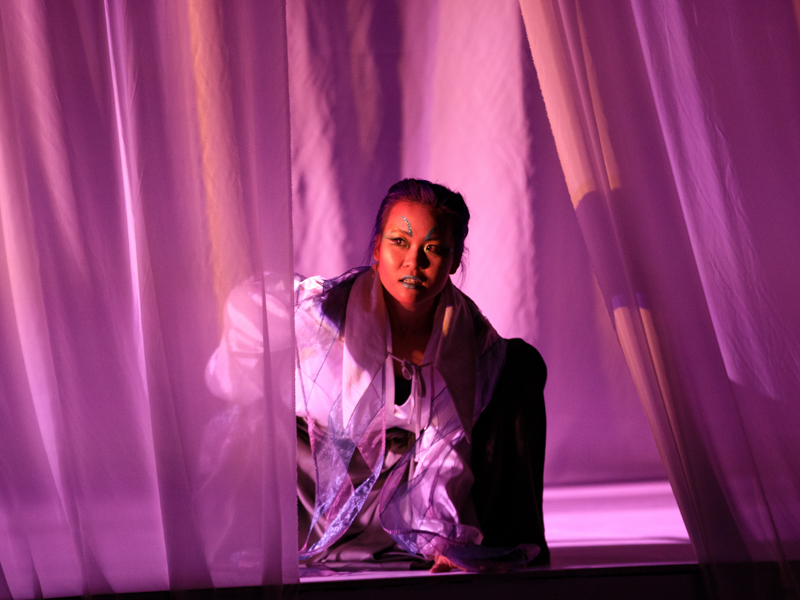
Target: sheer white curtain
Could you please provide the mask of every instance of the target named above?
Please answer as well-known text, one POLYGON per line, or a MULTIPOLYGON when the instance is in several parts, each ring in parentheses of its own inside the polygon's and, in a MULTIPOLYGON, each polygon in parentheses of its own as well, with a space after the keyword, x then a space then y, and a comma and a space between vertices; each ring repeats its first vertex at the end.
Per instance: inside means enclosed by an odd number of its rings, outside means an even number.
POLYGON ((604 306, 558 163, 516 0, 439 0, 295 2, 264 2, 50 2, 11 0, 0 4, 0 534, 0 597, 22 598, 199 587, 290 583, 297 580, 294 469, 294 422, 291 398, 291 321, 271 310, 265 324, 264 397, 253 405, 214 397, 203 376, 206 364, 220 340, 226 297, 239 282, 266 272, 262 295, 289 315, 293 250, 299 273, 333 275, 364 262, 374 212, 388 187, 403 176, 427 177, 461 190, 472 208, 470 267, 458 278, 503 335, 524 338, 539 347, 549 364, 547 481, 553 483, 659 478, 664 474, 604 306))
POLYGON ((547 483, 654 479, 669 474, 698 554, 705 563, 774 561, 792 587, 788 564, 798 553, 798 285, 798 90, 800 54, 796 16, 788 0, 761 9, 747 2, 533 2, 510 0, 295 1, 71 2, 0 2, 0 536, 0 598, 286 583, 297 581, 291 346, 291 276, 294 260, 300 273, 333 276, 364 261, 377 204, 390 185, 406 175, 437 180, 463 192, 472 211, 469 267, 458 279, 504 337, 523 337, 538 347, 549 365, 547 483), (262 295, 274 307, 265 318, 264 397, 254 404, 219 399, 208 389, 203 370, 221 335, 226 297, 239 282, 261 274, 262 295))
POLYGON ((204 367, 220 338, 224 302, 235 283, 269 272, 262 289, 290 315, 292 265, 289 130, 284 2, 47 2, 12 0, 0 4, 0 477, 0 597, 24 598, 237 585, 276 585, 297 580, 293 401, 291 361, 282 360, 293 336, 291 319, 271 316, 263 323, 265 397, 248 409, 214 398, 204 380, 204 367))
POLYGON ((765 596, 798 593, 796 562, 800 559, 800 332, 800 250, 798 197, 800 140, 800 39, 796 9, 790 1, 762 4, 692 0, 585 2, 570 0, 521 0, 530 45, 569 190, 594 268, 696 550, 719 596, 765 596))

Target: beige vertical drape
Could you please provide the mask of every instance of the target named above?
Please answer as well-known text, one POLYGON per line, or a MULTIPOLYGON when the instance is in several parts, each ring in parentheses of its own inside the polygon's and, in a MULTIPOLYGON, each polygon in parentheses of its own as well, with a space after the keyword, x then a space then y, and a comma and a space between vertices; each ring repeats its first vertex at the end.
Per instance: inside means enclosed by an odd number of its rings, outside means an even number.
POLYGON ((770 9, 754 7, 745 2, 717 3, 698 0, 587 2, 572 0, 520 0, 527 34, 567 185, 607 306, 694 545, 714 592, 722 597, 796 593, 800 535, 796 498, 800 496, 798 437, 788 433, 800 424, 798 315, 788 304, 798 299, 796 255, 782 263, 798 247, 792 232, 800 217, 795 199, 798 122, 789 104, 798 100, 798 32, 791 2, 773 2, 770 9))

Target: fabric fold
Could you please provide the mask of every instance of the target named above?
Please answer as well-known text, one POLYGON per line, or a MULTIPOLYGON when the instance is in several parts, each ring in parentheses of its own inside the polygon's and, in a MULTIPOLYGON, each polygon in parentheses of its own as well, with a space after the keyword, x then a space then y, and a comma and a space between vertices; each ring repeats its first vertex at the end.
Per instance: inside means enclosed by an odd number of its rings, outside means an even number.
POLYGON ((314 512, 301 559, 311 559, 339 541, 358 514, 381 473, 389 416, 394 424, 414 433, 415 441, 393 469, 380 493, 380 524, 406 552, 428 556, 444 553, 451 545, 478 545, 482 537, 471 506, 470 491, 473 479, 469 467, 469 435, 474 419, 488 402, 505 353, 486 351, 501 339, 469 299, 448 282, 435 312, 433 330, 421 365, 406 366, 412 378, 412 397, 406 406, 398 407, 386 397, 387 381, 394 378, 387 341, 388 323, 381 282, 372 269, 353 270, 333 281, 311 286, 297 296, 296 319, 298 373, 297 404, 309 420, 308 428, 317 484, 314 512), (355 485, 351 471, 354 464, 364 464, 371 474, 355 485))

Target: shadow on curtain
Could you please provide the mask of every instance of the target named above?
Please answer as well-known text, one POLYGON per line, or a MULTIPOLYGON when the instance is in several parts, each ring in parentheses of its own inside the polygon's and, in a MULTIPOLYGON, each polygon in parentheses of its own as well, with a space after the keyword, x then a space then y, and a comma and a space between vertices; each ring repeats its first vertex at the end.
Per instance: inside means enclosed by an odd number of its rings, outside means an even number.
POLYGON ((698 0, 587 2, 568 0, 520 0, 529 41, 567 183, 598 280, 697 554, 707 571, 712 592, 720 597, 797 596, 800 553, 800 481, 797 458, 800 454, 800 313, 796 310, 800 299, 800 206, 797 202, 800 125, 800 40, 797 17, 790 2, 773 2, 768 7, 745 2, 721 3, 698 0))

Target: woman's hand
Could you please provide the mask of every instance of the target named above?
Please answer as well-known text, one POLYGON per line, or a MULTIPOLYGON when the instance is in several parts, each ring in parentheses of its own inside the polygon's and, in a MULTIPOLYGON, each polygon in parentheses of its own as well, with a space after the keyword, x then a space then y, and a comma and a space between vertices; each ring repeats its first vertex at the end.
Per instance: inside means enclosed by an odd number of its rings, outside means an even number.
POLYGON ((442 555, 436 555, 434 559, 434 563, 430 570, 431 573, 439 573, 448 572, 455 568, 461 568, 444 556, 442 555))

